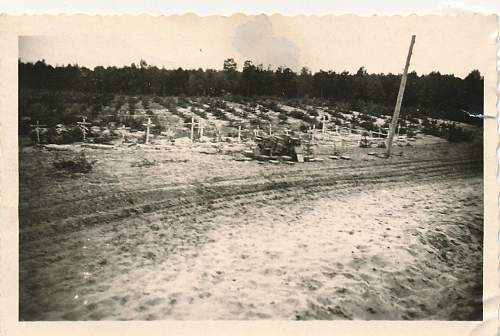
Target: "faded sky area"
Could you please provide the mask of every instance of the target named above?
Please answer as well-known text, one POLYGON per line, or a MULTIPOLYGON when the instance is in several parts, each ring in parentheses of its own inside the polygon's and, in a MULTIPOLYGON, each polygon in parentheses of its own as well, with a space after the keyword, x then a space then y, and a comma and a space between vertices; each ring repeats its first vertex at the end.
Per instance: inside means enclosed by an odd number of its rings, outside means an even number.
POLYGON ((92 68, 96 66, 121 66, 145 60, 151 65, 168 68, 208 68, 221 69, 225 58, 235 58, 240 68, 246 59, 270 67, 287 66, 297 71, 304 66, 314 71, 327 70, 355 72, 362 65, 371 73, 400 73, 403 67, 411 35, 416 34, 416 42, 410 70, 414 70, 421 74, 436 71, 453 74, 462 77, 474 69, 486 72, 487 60, 492 58, 484 51, 495 45, 495 31, 491 31, 492 25, 484 22, 496 19, 492 16, 475 15, 450 17, 428 16, 392 17, 320 16, 247 16, 243 15, 202 17, 190 15, 168 17, 121 17, 117 18, 89 17, 86 27, 73 25, 71 17, 62 17, 48 25, 41 22, 38 36, 20 36, 19 41, 19 56, 22 61, 31 62, 44 59, 51 64, 77 64, 92 68))

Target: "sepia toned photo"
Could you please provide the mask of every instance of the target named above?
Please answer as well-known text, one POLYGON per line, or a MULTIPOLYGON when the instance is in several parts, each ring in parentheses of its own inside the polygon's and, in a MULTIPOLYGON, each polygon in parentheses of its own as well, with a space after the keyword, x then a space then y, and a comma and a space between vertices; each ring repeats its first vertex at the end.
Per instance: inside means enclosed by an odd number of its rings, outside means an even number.
POLYGON ((397 18, 242 16, 226 17, 146 17, 138 30, 122 16, 112 27, 124 26, 120 34, 103 31, 32 34, 21 31, 17 37, 18 251, 18 321, 124 321, 261 320, 300 321, 324 320, 443 321, 483 321, 484 301, 485 191, 485 124, 492 123, 490 98, 485 100, 492 77, 488 53, 493 25, 483 25, 481 17, 445 18, 397 18))

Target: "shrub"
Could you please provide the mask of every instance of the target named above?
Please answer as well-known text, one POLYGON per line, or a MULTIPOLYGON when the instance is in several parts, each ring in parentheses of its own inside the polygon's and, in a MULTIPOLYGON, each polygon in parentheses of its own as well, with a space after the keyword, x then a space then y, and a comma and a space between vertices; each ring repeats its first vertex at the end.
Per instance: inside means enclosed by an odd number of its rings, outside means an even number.
POLYGON ((294 118, 302 120, 306 122, 310 122, 311 120, 311 118, 306 114, 298 110, 293 110, 290 112, 290 116, 294 118))
POLYGON ((97 160, 89 161, 86 156, 84 152, 81 152, 81 154, 78 158, 66 160, 57 160, 53 162, 53 166, 58 170, 61 170, 72 173, 87 173, 91 171, 97 160))
POLYGON ((158 164, 156 160, 150 160, 146 158, 143 158, 143 159, 137 162, 132 163, 131 167, 150 167, 155 166, 158 164))
POLYGON ((288 118, 286 112, 282 111, 281 111, 278 116, 279 120, 282 122, 286 122, 288 118))
POLYGON ((455 123, 451 123, 453 124, 448 125, 447 134, 447 140, 451 142, 456 142, 471 141, 473 137, 473 135, 469 132, 465 131, 463 128, 459 127, 456 126, 455 123))
POLYGON ((310 109, 308 112, 309 116, 314 117, 315 117, 319 116, 319 112, 318 111, 314 109, 310 109))

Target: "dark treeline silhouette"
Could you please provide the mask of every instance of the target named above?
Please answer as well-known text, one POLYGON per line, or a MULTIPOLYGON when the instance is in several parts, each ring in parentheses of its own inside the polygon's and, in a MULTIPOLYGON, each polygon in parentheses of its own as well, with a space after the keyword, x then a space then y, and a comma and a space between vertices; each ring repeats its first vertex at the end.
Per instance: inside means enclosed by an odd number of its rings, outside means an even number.
MULTIPOLYGON (((166 69, 148 65, 143 59, 139 63, 119 68, 97 66, 93 70, 76 65, 54 66, 46 64, 44 60, 34 63, 24 63, 19 60, 19 89, 66 90, 100 94, 152 95, 165 96, 223 96, 229 94, 247 97, 260 96, 273 96, 281 98, 316 98, 350 103, 353 109, 361 109, 369 103, 387 112, 392 110, 397 96, 401 75, 389 74, 369 74, 363 66, 354 75, 348 72, 320 71, 313 73, 306 68, 297 73, 286 67, 280 67, 275 70, 254 64, 250 61, 244 61, 242 72, 238 70, 236 62, 231 58, 224 61, 222 70, 208 69, 204 70, 166 69)), ((463 79, 458 77, 432 72, 426 75, 419 75, 414 72, 409 73, 403 104, 411 114, 460 121, 468 121, 463 109, 475 114, 483 114, 483 78, 478 70, 473 70, 463 79)))

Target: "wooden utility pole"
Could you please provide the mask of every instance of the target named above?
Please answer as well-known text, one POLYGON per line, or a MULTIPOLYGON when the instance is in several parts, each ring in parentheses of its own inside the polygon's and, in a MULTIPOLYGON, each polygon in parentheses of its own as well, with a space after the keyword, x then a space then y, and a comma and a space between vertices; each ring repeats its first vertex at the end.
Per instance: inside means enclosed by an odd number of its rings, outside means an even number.
POLYGON ((407 79, 407 75, 411 57, 413 48, 415 41, 416 36, 412 35, 411 41, 408 53, 404 70, 402 77, 398 94, 395 108, 393 117, 391 123, 386 146, 387 148, 386 152, 386 156, 389 158, 393 139, 398 125, 398 120, 399 116, 406 83, 407 79))

